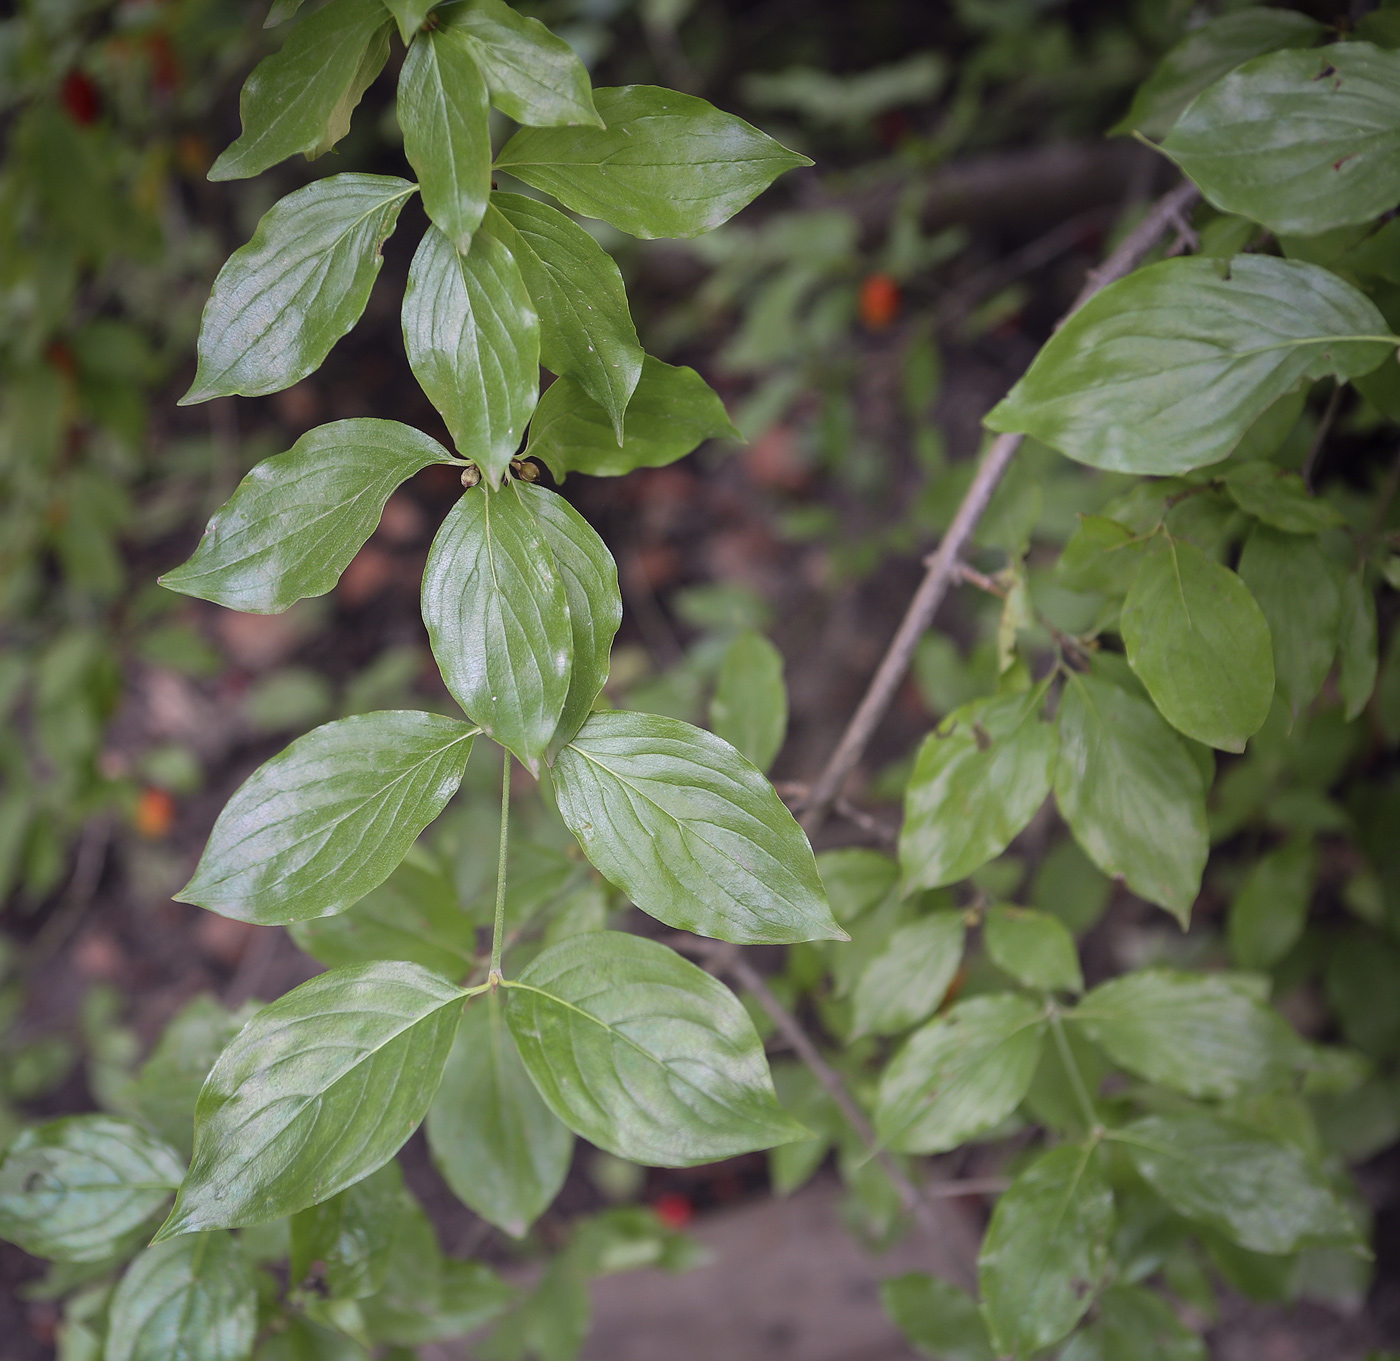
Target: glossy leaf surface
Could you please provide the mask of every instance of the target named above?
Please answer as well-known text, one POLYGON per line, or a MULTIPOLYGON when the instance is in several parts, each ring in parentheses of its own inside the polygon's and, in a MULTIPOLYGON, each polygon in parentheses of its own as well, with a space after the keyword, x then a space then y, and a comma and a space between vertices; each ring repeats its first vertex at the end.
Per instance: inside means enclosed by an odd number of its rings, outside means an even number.
POLYGON ((399 177, 349 173, 325 177, 287 195, 263 215, 251 240, 231 255, 219 272, 202 317, 198 347, 199 363, 193 385, 181 400, 183 406, 226 394, 261 395, 288 388, 319 368, 335 343, 359 321, 382 264, 382 250, 415 186, 399 177))
POLYGON ((722 739, 674 719, 625 712, 595 712, 554 763, 555 791, 560 813, 593 864, 643 911, 674 927, 737 943, 780 943, 845 937, 831 914, 807 838, 765 778, 722 739))
POLYGON ((1096 673, 1072 675, 1062 695, 1058 717, 1059 745, 1053 785, 1060 810, 1082 848, 1106 875, 1120 876, 1141 896, 1162 905, 1184 922, 1197 895, 1208 849, 1202 774, 1174 733, 1149 702, 1096 673))
POLYGON ((327 1200, 304 1209, 290 1218, 290 1280, 294 1285, 305 1281, 319 1263, 329 1297, 338 1300, 357 1299, 377 1293, 385 1284, 395 1243, 395 1223, 403 1190, 403 1176, 396 1162, 391 1162, 327 1200))
POLYGON ((1322 1175, 1297 1148, 1204 1114, 1150 1116, 1132 1123, 1114 1136, 1122 1142, 1139 1173, 1176 1212, 1193 1221, 1212 1227, 1248 1251, 1280 1255, 1308 1245, 1354 1241, 1358 1232, 1351 1213, 1322 1175))
POLYGON ((1243 751, 1247 739, 1263 725, 1273 700, 1274 672, 1272 643, 1267 619, 1239 576, 1213 561, 1190 543, 1161 536, 1152 542, 1124 603, 1120 626, 1129 662, 1164 717, 1181 732, 1208 745, 1235 752, 1243 751))
POLYGON ((647 355, 626 412, 620 446, 610 414, 576 381, 562 377, 544 393, 531 426, 527 453, 544 461, 559 481, 572 471, 598 476, 619 476, 636 468, 665 466, 691 452, 708 438, 740 438, 719 397, 692 368, 670 366, 647 355))
POLYGON ((1001 1123, 1024 1098, 1039 1059, 1046 1025, 1043 1008, 1024 997, 1003 993, 972 998, 954 1005, 948 1012, 914 1033, 887 1067, 880 1083, 874 1121, 881 1141, 896 1151, 927 1154, 948 1151, 1001 1123))
POLYGON ((404 153, 417 174, 426 212, 459 253, 466 254, 485 212, 491 188, 491 146, 487 86, 468 45, 450 29, 440 26, 419 36, 411 45, 400 73, 397 112, 404 139, 404 153))
POLYGON ((1284 1022, 1241 977, 1185 973, 1164 969, 1145 969, 1114 979, 1092 990, 1068 1019, 1083 1026, 1090 1038, 1120 1065, 1139 1076, 1198 1098, 1228 1098, 1245 1091, 1276 1086, 1287 1078, 1296 1057, 1297 1042, 1284 1022))
POLYGON ((340 912, 383 882, 400 862, 420 832, 440 813, 460 784, 475 730, 460 721, 416 711, 382 711, 339 720, 314 730, 257 769, 233 795, 218 818, 194 876, 177 897, 237 919, 265 924, 286 923, 340 912))
POLYGON ((328 151, 349 129, 351 116, 362 95, 387 60, 390 22, 381 0, 333 0, 301 21, 278 51, 260 62, 244 85, 240 98, 242 135, 219 156, 208 174, 215 181, 250 177, 301 151, 310 158, 328 151))
POLYGON ((403 302, 403 327, 407 356, 416 378, 445 421, 460 455, 478 464, 488 481, 499 483, 516 451, 538 398, 539 322, 519 268, 507 248, 487 232, 478 229, 465 256, 440 230, 431 226, 413 258, 403 302))
POLYGON ((421 26, 437 0, 384 0, 385 7, 394 15, 402 40, 406 46, 412 42, 417 31, 421 26))
POLYGON ((426 1129, 434 1163, 455 1194, 486 1221, 519 1239, 559 1193, 570 1165, 575 1137, 542 1100, 524 1067, 503 1016, 500 998, 494 993, 474 1001, 463 1014, 439 1089, 428 1114, 426 1129))
POLYGON ((788 708, 782 655, 769 640, 753 630, 738 633, 724 653, 710 707, 710 728, 760 770, 766 771, 775 759, 786 735, 788 708))
POLYGON ((479 485, 466 491, 443 522, 429 552, 422 583, 422 611, 433 653, 449 691, 473 721, 533 770, 553 739, 570 693, 574 634, 565 581, 531 501, 514 482, 494 493, 479 485))
POLYGON ((940 1005, 961 964, 965 939, 965 925, 961 913, 942 909, 896 929, 862 971, 853 992, 853 1036, 897 1034, 927 1019, 940 1005))
POLYGON ((111 1255, 125 1237, 163 1208, 184 1177, 184 1165, 175 1151, 138 1126, 102 1115, 65 1117, 23 1130, 10 1144, 0 1165, 0 1235, 37 1256, 72 1262, 100 1261, 111 1255))
POLYGON ((645 357, 635 331, 620 270, 591 234, 557 209, 521 195, 498 192, 492 195, 486 221, 489 230, 509 248, 516 261, 540 319, 540 362, 558 376, 572 378, 606 413, 614 431, 614 447, 622 442, 623 415, 641 376, 645 357))
POLYGON ((1234 256, 1223 279, 1213 260, 1201 258, 1167 260, 1140 270, 1099 292, 1053 336, 1012 391, 985 419, 990 429, 1030 434, 1084 464, 1115 471, 1168 476, 1225 459, 1258 416, 1301 381, 1333 374, 1343 379, 1374 370, 1392 350, 1383 316, 1362 292, 1319 266, 1256 255, 1234 256))
POLYGON ((148 1247, 135 1259, 113 1292, 103 1361, 248 1361, 257 1331, 257 1299, 251 1268, 230 1234, 219 1232, 188 1235, 148 1247))
POLYGON ((594 90, 594 104, 606 128, 522 128, 502 150, 496 166, 552 195, 573 211, 604 220, 638 238, 694 237, 727 221, 785 171, 810 163, 735 116, 723 113, 702 99, 653 86, 636 85, 594 90))
POLYGON ((1046 687, 1041 684, 1027 693, 976 700, 948 716, 920 747, 906 793, 904 820, 899 837, 899 853, 906 889, 938 887, 958 881, 999 854, 1025 826, 1049 794, 1056 750, 1056 729, 1039 718, 1046 687))
POLYGON ((614 932, 591 932, 560 943, 540 954, 507 989, 506 1017, 527 1071, 552 1111, 579 1134, 617 1156, 650 1165, 689 1166, 810 1136, 778 1105, 758 1034, 738 998, 710 975, 654 941, 614 932))
POLYGON ((1185 111, 1162 146, 1220 210, 1249 217, 1278 234, 1311 234, 1366 221, 1394 207, 1400 196, 1400 54, 1365 43, 1342 43, 1307 51, 1279 51, 1252 61, 1206 90, 1185 111))
POLYGON ((1113 1196, 1098 1164, 1097 1148, 1069 1144, 1048 1151, 1025 1168, 998 1202, 982 1245, 978 1266, 984 1316, 998 1355, 1028 1356, 1064 1338, 1091 1306, 1110 1264, 1109 1245, 1114 1226, 1113 1196))
POLYGON ((1029 987, 1047 991, 1082 992, 1083 980, 1073 936, 1057 918, 1047 913, 1013 906, 997 906, 988 910, 984 925, 984 943, 992 962, 1017 981, 1029 987))
POLYGON ((327 1199, 385 1165, 420 1123, 434 1094, 453 1039, 462 990, 411 963, 386 962, 341 969, 317 976, 261 1010, 223 1053, 208 1077, 196 1108, 194 1161, 161 1239, 205 1228, 255 1224, 290 1214, 327 1199))
POLYGON ((252 614, 280 613, 298 600, 328 593, 376 527, 386 501, 399 484, 430 464, 451 462, 449 453, 431 437, 398 422, 357 417, 321 426, 303 435, 289 451, 264 461, 247 474, 228 502, 213 515, 192 558, 159 579, 169 589, 252 614))

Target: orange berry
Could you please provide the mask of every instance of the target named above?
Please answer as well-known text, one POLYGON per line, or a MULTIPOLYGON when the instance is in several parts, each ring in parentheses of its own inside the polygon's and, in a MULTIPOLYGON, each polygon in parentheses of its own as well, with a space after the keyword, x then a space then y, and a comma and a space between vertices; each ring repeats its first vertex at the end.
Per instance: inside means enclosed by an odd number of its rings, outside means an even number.
POLYGON ((666 1193, 659 1196, 652 1204, 653 1211, 665 1226, 674 1230, 683 1229, 692 1219, 694 1212, 692 1203, 685 1195, 678 1193, 666 1193))
POLYGON ((176 805, 168 792, 152 787, 143 789, 138 799, 134 820, 137 832, 145 838, 154 840, 164 838, 169 832, 173 824, 176 805))
POLYGON ((897 283, 889 274, 876 273, 866 277, 861 286, 859 300, 859 311, 861 320, 866 327, 872 330, 885 329, 896 319, 900 308, 900 291, 897 283))

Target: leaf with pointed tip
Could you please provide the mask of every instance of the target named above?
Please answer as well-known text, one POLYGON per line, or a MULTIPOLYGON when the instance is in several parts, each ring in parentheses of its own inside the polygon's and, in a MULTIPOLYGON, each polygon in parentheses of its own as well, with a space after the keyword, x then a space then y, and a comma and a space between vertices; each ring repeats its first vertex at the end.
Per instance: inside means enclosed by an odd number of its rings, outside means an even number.
POLYGON ((810 1137, 779 1105, 758 1035, 743 1005, 723 984, 661 944, 628 934, 594 931, 562 942, 539 954, 515 981, 507 981, 506 1018, 523 1062, 542 1097, 558 1117, 584 1138, 617 1156, 649 1165, 688 1166, 810 1137))
POLYGON ((1083 1026, 1090 1039, 1120 1065, 1143 1078, 1197 1098, 1228 1098, 1246 1091, 1273 1088, 1285 1082, 1298 1063, 1298 1042, 1283 1020, 1238 976, 1193 974, 1164 969, 1143 969, 1112 980, 1092 990, 1066 1019, 1083 1026))
POLYGON ((481 485, 467 490, 446 518, 431 546, 423 577, 422 610, 432 649, 449 691, 475 723, 535 772, 554 735, 570 693, 573 633, 565 583, 533 506, 514 481, 495 493, 481 485))
POLYGON ((417 173, 425 211, 461 254, 466 254, 485 212, 491 189, 491 146, 487 86, 468 46, 452 29, 440 26, 413 41, 400 73, 397 110, 404 137, 404 153, 417 173))
POLYGON ((465 0, 440 11, 445 29, 464 38, 490 89, 491 101, 510 118, 526 126, 587 125, 601 129, 604 125, 594 104, 588 71, 572 48, 537 20, 518 13, 501 0, 465 0))
POLYGON ((1226 490, 1242 510, 1275 528, 1294 534, 1316 534, 1343 524, 1343 517, 1332 505, 1311 495, 1299 474, 1281 470, 1267 461, 1260 460, 1244 463, 1230 471, 1224 478, 1226 490))
POLYGON ((1023 829, 1049 794, 1056 749, 1056 728, 1039 717, 1049 683, 1043 683, 1024 693, 975 700, 950 714, 920 747, 906 793, 905 816, 899 839, 899 852, 906 890, 940 887, 964 878, 1002 852, 1023 829))
POLYGON ((1299 836, 1257 858, 1231 904, 1228 922, 1228 938, 1233 959, 1239 968, 1265 971, 1280 961, 1297 942, 1303 931, 1316 877, 1316 849, 1310 841, 1299 836))
POLYGON ((671 366, 646 355, 637 385, 626 408, 620 446, 609 414, 572 378, 560 378, 543 394, 531 425, 527 455, 542 459, 560 482, 571 472, 617 477, 639 467, 662 467, 686 455, 708 438, 741 439, 719 397, 692 368, 671 366))
POLYGON ((153 1244, 133 1261, 112 1295, 103 1361, 248 1361, 257 1333, 257 1295, 252 1270, 238 1244, 228 1233, 204 1233, 153 1244))
POLYGON ((263 26, 265 28, 275 27, 295 15, 302 4, 302 0, 273 0, 263 26))
POLYGON ((1198 891, 1209 848, 1202 773, 1172 729, 1149 702, 1101 673, 1102 662, 1087 674, 1072 674, 1062 695, 1058 717, 1059 747, 1053 785, 1059 809, 1080 845, 1104 874, 1122 877, 1135 893, 1166 908, 1185 924, 1198 891))
POLYGON ((215 1063, 196 1104, 194 1159, 171 1215, 156 1237, 159 1241, 200 1229, 260 1224, 322 1202, 388 1163, 423 1118, 438 1084, 453 1038, 463 989, 417 966, 400 961, 338 969, 318 976, 263 1008, 244 1028, 215 1063))
POLYGON ((497 167, 556 197, 570 210, 603 220, 641 239, 697 236, 724 223, 786 171, 812 162, 790 151, 739 118, 720 111, 703 99, 652 86, 635 85, 594 90, 594 102, 606 128, 522 128, 497 156, 497 167))
POLYGON ((1159 711, 1176 729, 1207 745, 1238 752, 1266 720, 1273 699, 1274 669, 1269 624, 1241 577, 1213 561, 1192 544, 1163 535, 1152 540, 1122 608, 1120 627, 1130 665, 1147 689, 1159 711))
POLYGON ((558 810, 596 868, 646 912, 673 927, 739 943, 778 943, 847 938, 831 914, 807 838, 765 778, 722 739, 679 721, 653 715, 614 711, 593 713, 570 744, 560 752, 553 769, 558 810))
POLYGON ((283 46, 256 66, 240 95, 241 136, 217 158, 207 177, 215 181, 250 177, 301 151, 310 158, 329 150, 347 131, 354 108, 387 59, 390 22, 381 0, 333 0, 301 21, 291 32, 283 46))
POLYGON ((1355 41, 1304 51, 1280 51, 1255 59, 1217 82, 1193 100, 1161 146, 1219 209, 1251 218, 1279 235, 1307 235, 1367 222, 1396 205, 1400 191, 1400 54, 1355 41))
POLYGON ((1069 1144, 1046 1151, 1020 1173, 994 1210, 979 1256, 978 1273, 985 1319, 998 1355, 1029 1356, 1063 1339, 1090 1308, 1110 1266, 1110 1242, 1114 1226, 1113 1194, 1101 1170, 1098 1147, 1069 1144))
POLYGON ((767 771, 781 747, 787 730, 788 707, 781 652, 766 638, 751 629, 738 633, 724 653, 710 709, 710 728, 761 770, 767 771))
POLYGON ((275 615, 299 600, 328 593, 376 527, 386 501, 400 484, 429 464, 452 462, 450 454, 432 438, 398 422, 369 418, 354 418, 320 426, 301 437, 292 448, 257 465, 210 521, 192 557, 159 579, 169 589, 245 612, 275 615))
POLYGON ((562 496, 543 488, 517 482, 515 488, 533 510, 538 528, 554 557, 564 589, 572 638, 572 663, 567 694, 557 728, 549 746, 550 760, 573 738, 587 718, 608 677, 612 644, 623 615, 615 561, 598 534, 562 496))
POLYGON ((1357 1242, 1360 1238, 1354 1216, 1316 1167, 1293 1145, 1275 1141, 1255 1131, 1200 1113, 1143 1117, 1110 1135, 1124 1146, 1138 1172, 1178 1215, 1213 1228, 1248 1251, 1279 1255, 1314 1245, 1357 1242))
POLYGON ((477 463, 490 483, 499 484, 515 454, 538 399, 539 323, 519 269, 507 248, 487 231, 477 230, 468 253, 462 256, 438 228, 430 227, 413 259, 403 303, 403 330, 409 363, 420 385, 443 417, 461 456, 477 463))
POLYGON ((123 1239, 162 1208, 179 1185, 185 1170, 176 1152, 138 1126, 102 1115, 66 1117, 23 1130, 9 1146, 0 1165, 0 1236, 37 1256, 72 1262, 100 1261, 112 1255, 123 1239))
POLYGON ((418 711, 380 711, 334 721, 308 733, 255 771, 234 794, 218 818, 194 876, 176 898, 237 919, 266 925, 288 923, 342 911, 384 881, 399 863, 421 831, 438 816, 460 784, 476 730, 457 720, 418 711))
POLYGON ((385 6, 395 18, 401 38, 406 46, 412 43, 416 34, 423 24, 429 12, 439 0, 383 0, 385 6))
POLYGON ((1101 291, 1073 316, 1042 349, 1027 373, 985 419, 989 429, 1030 434, 1084 464, 1115 471, 1162 475, 1182 473, 1226 458, 1260 414, 1305 379, 1350 378, 1373 370, 1394 350, 1383 316, 1361 291, 1320 266, 1258 255, 1236 255, 1223 278, 1216 262, 1206 258, 1172 259, 1141 269, 1101 291))
POLYGON ((318 369, 335 343, 353 327, 362 314, 382 264, 382 248, 415 186, 399 177, 349 173, 329 176, 287 195, 264 214, 251 240, 232 254, 221 269, 203 313, 198 344, 199 362, 194 382, 179 404, 188 405, 231 394, 254 396, 284 390, 318 369))
POLYGON ((862 971, 851 995, 854 1009, 852 1039, 867 1034, 889 1035, 905 1031, 927 1019, 939 1007, 962 963, 966 927, 961 912, 939 910, 896 929, 862 971))
POLYGON ((569 1168, 574 1144, 573 1134, 548 1108, 530 1080, 503 1017, 499 997, 494 992, 466 1007, 439 1089, 427 1116, 426 1132, 435 1165, 458 1198, 493 1225, 520 1238, 559 1193, 569 1168))
POLYGON ((910 1036, 886 1069, 879 1085, 874 1121, 881 1142, 896 1151, 927 1154, 948 1151, 998 1125, 1011 1114, 1027 1093, 1039 1059, 1046 1025, 1045 1008, 1013 993, 999 993, 963 1000, 910 1036))
POLYGON ((1047 991, 1081 992, 1084 986, 1075 940, 1059 919, 1047 913, 1014 906, 1003 905, 991 908, 987 913, 984 925, 984 944, 993 963, 1024 986, 1047 991))
POLYGON ((623 279, 615 261, 586 230, 553 207, 521 195, 493 192, 486 218, 487 229, 504 242, 516 260, 540 320, 540 358, 543 365, 558 376, 572 378, 607 414, 615 434, 614 445, 622 443, 624 413, 641 377, 645 358, 631 317, 623 279))

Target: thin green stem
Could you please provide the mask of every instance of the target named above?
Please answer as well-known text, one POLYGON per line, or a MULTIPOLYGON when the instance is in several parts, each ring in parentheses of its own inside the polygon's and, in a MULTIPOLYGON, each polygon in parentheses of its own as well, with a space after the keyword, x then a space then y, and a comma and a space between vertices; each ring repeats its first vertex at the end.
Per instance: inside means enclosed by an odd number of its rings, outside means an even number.
POLYGON ((497 886, 490 970, 487 982, 494 986, 501 982, 501 956, 503 947, 508 844, 510 787, 511 777, 511 755, 509 751, 504 751, 497 886))
POLYGON ((1097 1129, 1100 1123, 1091 1098, 1069 1043, 1058 1008, 1052 1008, 1049 1016, 1051 1029, 1058 1052, 1068 1075, 1075 1097, 1086 1120, 1086 1128, 1091 1132, 1097 1129))

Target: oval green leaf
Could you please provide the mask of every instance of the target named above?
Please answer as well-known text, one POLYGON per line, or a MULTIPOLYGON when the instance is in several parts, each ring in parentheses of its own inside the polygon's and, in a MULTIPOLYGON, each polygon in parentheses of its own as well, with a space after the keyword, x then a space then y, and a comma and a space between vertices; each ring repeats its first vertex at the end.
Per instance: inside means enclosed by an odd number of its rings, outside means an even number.
POLYGON ((1342 586, 1338 656, 1338 688, 1343 701, 1345 717, 1349 723, 1364 710, 1375 688, 1378 669, 1378 620, 1374 593, 1368 584, 1364 566, 1349 573, 1342 586))
POLYGON ((780 651, 766 638, 751 629, 738 633, 725 651, 710 706, 710 725, 713 732, 731 745, 760 770, 767 771, 780 750, 787 731, 788 711, 787 692, 783 675, 784 663, 780 651))
POLYGON ((1212 259, 1170 259, 1141 270, 1099 292, 1048 341, 1026 374, 985 420, 990 429, 1030 434, 1082 463, 1114 471, 1161 475, 1180 473, 1226 459, 1257 417, 1301 381, 1332 375, 1343 380, 1375 369, 1393 351, 1385 321, 1373 303, 1356 288, 1319 266, 1257 255, 1237 255, 1223 276, 1212 259))
POLYGON ((462 989, 414 964, 385 962, 336 970, 317 976, 261 1010, 223 1052, 206 1081, 196 1106, 194 1154, 190 1172, 157 1241, 203 1229, 264 1223, 326 1200, 388 1163, 422 1119, 436 1090, 455 1031, 462 989))
POLYGON ((947 1281, 920 1273, 908 1274, 881 1282, 881 1301, 887 1313, 920 1354, 941 1361, 995 1361, 986 1329, 977 1305, 965 1291, 947 1281))
POLYGON ((604 220, 623 231, 643 239, 697 236, 724 223, 787 170, 811 163, 738 118, 720 111, 703 99, 654 86, 635 85, 594 90, 594 102, 606 128, 524 128, 511 139, 497 159, 497 167, 554 196, 575 213, 604 220))
POLYGON ((515 481, 495 493, 482 485, 469 489, 449 513, 431 545, 422 582, 422 611, 433 653, 449 691, 474 722, 534 771, 557 731, 570 690, 574 636, 564 578, 535 511, 536 498, 528 501, 515 481))
POLYGON ((506 1017, 523 1062, 546 1104, 574 1131, 614 1155, 651 1166, 688 1166, 811 1137, 778 1103, 759 1038, 740 1000, 713 977, 656 942, 619 932, 593 932, 559 943, 538 956, 515 981, 507 981, 506 1017))
POLYGON ((402 1173, 397 1163, 393 1161, 327 1200, 292 1215, 290 1222, 290 1250, 289 1283, 295 1287, 306 1281, 316 1263, 320 1263, 326 1291, 331 1299, 358 1299, 379 1292, 384 1286, 395 1244, 398 1212, 404 1193, 402 1173))
POLYGON ((673 927, 736 943, 778 943, 847 938, 831 915, 809 842, 765 778, 722 739, 674 719, 627 712, 595 712, 554 763, 554 782, 559 811, 592 863, 642 910, 673 927))
POLYGON ((282 924, 341 911, 386 880, 422 830, 437 817, 460 784, 475 731, 460 721, 417 711, 382 711, 339 720, 313 730, 256 770, 233 795, 216 822, 194 876, 176 898, 238 919, 263 924, 282 924))
POLYGON ((937 911, 895 930, 862 971, 853 991, 853 1038, 868 1034, 887 1035, 900 1033, 927 1019, 940 1005, 962 962, 966 930, 962 913, 954 911, 937 911))
POLYGON ((1343 517, 1332 505, 1311 495, 1299 474, 1284 471, 1267 461, 1246 462, 1229 472, 1224 479, 1226 490, 1242 510, 1272 527, 1294 534, 1316 534, 1343 524, 1343 517))
POLYGON ((1024 986, 1047 991, 1081 992, 1084 986, 1075 939, 1059 919, 1047 913, 1015 906, 995 906, 987 912, 984 925, 984 944, 993 963, 1024 986))

